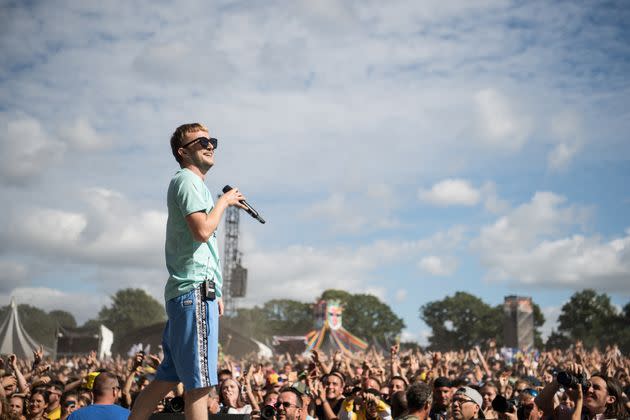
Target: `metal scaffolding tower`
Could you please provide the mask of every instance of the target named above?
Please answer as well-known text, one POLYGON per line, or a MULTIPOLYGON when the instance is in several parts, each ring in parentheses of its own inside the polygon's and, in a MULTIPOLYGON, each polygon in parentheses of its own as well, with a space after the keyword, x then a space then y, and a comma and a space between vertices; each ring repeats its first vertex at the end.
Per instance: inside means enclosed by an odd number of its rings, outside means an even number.
POLYGON ((239 225, 239 216, 240 212, 238 207, 230 206, 225 213, 225 238, 222 270, 223 280, 223 287, 222 287, 224 307, 226 316, 236 316, 236 305, 235 298, 244 297, 246 292, 247 270, 241 266, 241 254, 238 249, 239 225))

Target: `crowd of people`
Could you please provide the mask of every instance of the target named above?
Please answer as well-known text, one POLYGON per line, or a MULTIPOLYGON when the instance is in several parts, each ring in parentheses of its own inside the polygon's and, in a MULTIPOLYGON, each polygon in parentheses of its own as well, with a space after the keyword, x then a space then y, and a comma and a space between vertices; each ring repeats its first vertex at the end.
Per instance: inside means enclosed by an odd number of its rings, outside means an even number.
MULTIPOLYGON (((313 351, 299 355, 277 354, 271 359, 261 359, 254 355, 238 359, 225 355, 221 356, 218 374, 219 385, 211 390, 208 405, 208 413, 247 414, 254 419, 271 420, 320 420, 461 419, 630 419, 630 359, 614 347, 601 351, 584 349, 579 342, 569 349, 540 352, 517 353, 507 356, 490 341, 483 349, 476 347, 467 351, 434 352, 392 347, 388 353, 371 350, 359 353, 313 351)), ((139 352, 129 358, 117 357, 100 361, 94 354, 49 360, 40 349, 34 352, 33 359, 21 360, 12 355, 1 359, 0 419, 46 419, 127 418, 136 396, 151 382, 162 355, 139 352)), ((179 383, 155 408, 155 412, 179 412, 183 410, 183 386, 179 383)))

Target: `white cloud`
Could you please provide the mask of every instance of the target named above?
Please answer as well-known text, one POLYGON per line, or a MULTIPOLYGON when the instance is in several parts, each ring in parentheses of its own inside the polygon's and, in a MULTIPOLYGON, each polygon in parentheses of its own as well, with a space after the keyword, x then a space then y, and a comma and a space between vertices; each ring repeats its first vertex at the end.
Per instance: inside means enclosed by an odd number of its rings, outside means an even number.
POLYGON ((62 157, 64 148, 62 144, 45 131, 41 123, 38 119, 28 116, 10 116, 6 114, 0 114, 0 181, 6 184, 25 185, 41 177, 45 170, 59 161, 62 157))
POLYGON ((326 198, 314 203, 302 213, 302 219, 312 219, 325 221, 330 231, 334 232, 355 233, 362 233, 377 230, 396 228, 401 224, 392 213, 394 209, 398 206, 398 202, 393 199, 395 192, 389 187, 383 184, 370 184, 358 191, 335 191, 326 198))
POLYGON ((472 206, 476 205, 479 201, 481 196, 478 190, 471 186, 468 181, 461 179, 447 179, 436 183, 429 191, 423 190, 419 190, 419 198, 423 201, 436 205, 443 206, 455 205, 472 206))
POLYGON ((394 297, 396 302, 402 302, 406 299, 408 295, 408 291, 405 289, 397 289, 395 293, 395 297, 394 297))
POLYGON ((488 211, 492 213, 502 213, 509 209, 509 203, 498 196, 496 189, 496 185, 493 181, 488 181, 481 187, 480 191, 483 198, 484 208, 488 211))
POLYGON ((11 291, 16 287, 25 283, 28 277, 28 271, 25 265, 14 262, 15 261, 0 260, 0 293, 7 293, 11 291))
POLYGON ((529 133, 531 124, 530 117, 526 116, 522 111, 516 111, 515 107, 505 95, 494 89, 484 89, 476 93, 474 98, 476 106, 477 116, 477 124, 478 132, 482 141, 487 145, 500 149, 511 151, 519 150, 525 142, 529 133))
POLYGON ((48 312, 52 310, 63 310, 68 311, 73 314, 79 325, 90 319, 95 318, 102 307, 111 304, 109 296, 101 294, 97 294, 73 292, 66 292, 51 288, 43 287, 20 287, 13 290, 10 295, 0 296, 0 302, 6 305, 10 302, 10 297, 14 296, 17 304, 28 304, 36 307, 48 312))
POLYGON ((561 170, 566 169, 572 160, 583 147, 583 135, 579 116, 574 112, 567 111, 553 116, 551 120, 551 134, 556 143, 553 149, 549 152, 548 159, 548 166, 553 170, 561 170))
POLYGON ((541 329, 541 333, 543 340, 547 339, 553 330, 557 331, 558 325, 558 318, 561 312, 562 305, 557 306, 549 306, 541 308, 541 312, 542 312, 545 318, 545 322, 541 329))
POLYGON ((106 147, 109 142, 107 138, 95 130, 90 122, 84 118, 78 118, 73 123, 62 126, 59 130, 59 138, 63 141, 67 142, 71 147, 80 149, 81 150, 97 150, 106 147))
POLYGON ((482 249, 488 249, 490 254, 495 250, 500 252, 501 248, 508 249, 519 247, 528 247, 534 245, 537 239, 549 237, 563 231, 568 227, 584 223, 588 214, 587 209, 574 206, 560 207, 567 201, 564 197, 551 192, 536 192, 531 201, 518 207, 499 219, 493 224, 482 227, 480 236, 476 243, 482 249))
POLYGON ((323 250, 302 246, 291 246, 285 249, 274 252, 266 252, 260 251, 247 253, 246 265, 249 269, 250 277, 248 281, 248 297, 243 302, 261 303, 270 299, 280 297, 305 301, 311 301, 321 294, 324 290, 342 288, 352 293, 358 293, 364 290, 364 281, 370 268, 376 263, 361 255, 346 249, 330 250, 323 250))
POLYGON ((487 181, 479 188, 474 187, 468 180, 454 178, 456 179, 446 179, 434 184, 430 190, 426 190, 420 189, 418 193, 420 200, 434 205, 441 206, 459 205, 462 206, 474 206, 482 202, 485 209, 492 213, 501 213, 505 211, 509 208, 509 204, 498 196, 496 185, 493 181, 487 181))
POLYGON ((567 234, 570 228, 583 224, 588 214, 588 210, 574 206, 566 206, 564 197, 548 192, 537 192, 529 203, 524 204, 497 220, 494 224, 482 227, 479 238, 473 241, 473 248, 480 253, 481 261, 488 269, 487 278, 491 280, 510 280, 539 287, 559 287, 573 289, 592 287, 596 284, 599 289, 611 291, 630 291, 627 279, 630 274, 630 230, 623 236, 606 241, 596 236, 590 237, 577 233, 567 234))
POLYGON ((458 265, 456 259, 452 257, 441 257, 433 255, 423 257, 419 262, 417 266, 424 271, 435 276, 449 276, 453 274, 456 270, 458 265))
POLYGON ((19 253, 32 256, 70 259, 80 263, 87 263, 140 266, 149 267, 162 264, 162 258, 166 213, 139 208, 126 197, 114 191, 100 188, 83 189, 75 199, 87 206, 83 212, 70 212, 61 210, 28 206, 17 208, 6 216, 0 226, 0 236, 6 243, 4 253, 19 253))
MULTIPOLYGON (((358 247, 339 247, 331 249, 294 245, 275 251, 268 251, 260 248, 253 242, 247 239, 244 251, 244 264, 249 270, 248 297, 242 301, 246 305, 259 304, 274 297, 280 297, 308 301, 312 300, 327 289, 341 288, 352 293, 372 293, 385 301, 387 297, 385 289, 377 285, 382 280, 372 275, 372 270, 396 263, 397 264, 416 260, 420 253, 430 250, 452 250, 460 245, 464 238, 465 228, 457 226, 443 232, 439 232, 429 237, 412 241, 396 240, 381 240, 358 247)), ((455 264, 452 259, 447 258, 445 265, 449 270, 455 264)), ((395 299, 401 297, 403 292, 397 291, 395 299)))
POLYGON ((52 248, 77 241, 87 224, 86 217, 82 214, 51 209, 34 208, 30 208, 13 215, 13 220, 6 224, 9 237, 19 238, 23 241, 29 243, 39 243, 38 247, 52 247, 52 248), (47 232, 43 236, 42 232, 47 232))
POLYGON ((428 337, 430 336, 430 332, 426 331, 412 331, 407 328, 401 332, 400 341, 403 342, 415 342, 421 345, 428 345, 428 337))

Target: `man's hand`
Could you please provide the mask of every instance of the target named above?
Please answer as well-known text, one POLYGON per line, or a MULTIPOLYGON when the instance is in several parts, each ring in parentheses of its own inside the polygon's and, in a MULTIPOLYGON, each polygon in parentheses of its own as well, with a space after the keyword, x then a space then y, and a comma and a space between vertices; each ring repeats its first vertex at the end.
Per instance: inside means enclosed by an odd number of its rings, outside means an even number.
POLYGON ((245 196, 236 188, 232 188, 231 190, 223 194, 218 200, 224 200, 228 206, 237 206, 243 209, 247 209, 247 207, 240 202, 246 200, 245 196))
POLYGON ((9 363, 9 365, 14 372, 18 370, 17 362, 17 358, 15 354, 11 354, 8 359, 9 363))
POLYGON ((390 347, 390 355, 391 359, 398 357, 399 349, 399 344, 397 343, 390 347))
POLYGON ((34 361, 33 362, 33 368, 35 367, 42 361, 43 357, 43 345, 39 345, 41 346, 37 349, 33 350, 34 361))
POLYGON ((51 380, 50 376, 40 376, 38 380, 34 383, 34 387, 38 386, 45 385, 51 382, 51 380))
POLYGON ((157 369, 161 362, 160 358, 156 355, 151 354, 148 356, 149 362, 149 364, 153 367, 157 369))
POLYGON ((217 298, 218 312, 219 316, 222 316, 224 313, 224 304, 222 299, 221 298, 217 298))
POLYGON ((334 354, 333 359, 334 366, 338 368, 339 367, 340 367, 343 360, 343 355, 341 351, 340 350, 336 350, 334 354))
POLYGON ((317 397, 318 398, 323 402, 326 398, 326 393, 325 388, 322 382, 320 381, 316 381, 314 386, 315 388, 315 393, 317 397))
POLYGON ((36 368, 35 372, 37 375, 41 375, 44 373, 49 371, 51 367, 51 365, 46 363, 41 365, 36 368))
POLYGON ((131 371, 135 371, 137 372, 141 368, 145 358, 145 353, 142 351, 136 353, 134 358, 133 360, 133 364, 131 370, 131 371))

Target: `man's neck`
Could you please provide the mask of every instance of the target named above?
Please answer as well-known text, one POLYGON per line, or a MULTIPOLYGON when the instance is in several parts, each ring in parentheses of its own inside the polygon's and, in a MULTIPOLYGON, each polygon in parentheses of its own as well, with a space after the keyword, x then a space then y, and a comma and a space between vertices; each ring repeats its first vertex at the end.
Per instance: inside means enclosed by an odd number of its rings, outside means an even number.
POLYGON ((422 409, 424 410, 420 410, 414 411, 409 413, 410 416, 413 416, 421 420, 426 420, 428 415, 427 410, 422 409))
POLYGON ((114 405, 115 403, 116 402, 110 399, 95 399, 94 404, 95 405, 114 405))
POLYGON ((191 163, 192 164, 187 164, 181 167, 184 169, 184 168, 189 170, 199 177, 203 180, 205 180, 205 176, 207 172, 203 172, 200 168, 195 165, 191 163))

